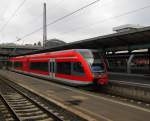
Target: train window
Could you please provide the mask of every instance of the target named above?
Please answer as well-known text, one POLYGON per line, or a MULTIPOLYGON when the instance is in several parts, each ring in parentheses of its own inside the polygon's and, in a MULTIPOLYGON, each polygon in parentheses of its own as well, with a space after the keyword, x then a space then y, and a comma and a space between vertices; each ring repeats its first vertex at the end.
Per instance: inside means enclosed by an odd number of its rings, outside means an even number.
POLYGON ((57 73, 69 75, 71 75, 71 62, 57 62, 57 68, 56 69, 57 73))
POLYGON ((14 62, 14 66, 15 68, 20 67, 24 66, 23 65, 22 62, 14 62))
POLYGON ((85 74, 81 63, 79 62, 73 62, 72 65, 72 75, 79 76, 83 76, 85 74))
POLYGON ((52 66, 51 62, 49 62, 49 72, 52 72, 51 66, 52 66))
POLYGON ((92 53, 88 51, 80 51, 80 54, 85 58, 91 58, 92 57, 92 53))
POLYGON ((101 59, 101 57, 100 53, 96 52, 92 52, 94 59, 101 59))
POLYGON ((48 73, 48 62, 31 62, 30 65, 30 69, 32 70, 36 70, 47 71, 48 73))
POLYGON ((100 73, 105 72, 105 68, 103 63, 94 63, 91 65, 91 69, 93 73, 100 73))
POLYGON ((101 59, 100 53, 96 52, 88 51, 80 51, 80 53, 85 59, 92 58, 97 59, 101 59))
POLYGON ((12 67, 12 62, 10 60, 8 63, 8 67, 12 67))

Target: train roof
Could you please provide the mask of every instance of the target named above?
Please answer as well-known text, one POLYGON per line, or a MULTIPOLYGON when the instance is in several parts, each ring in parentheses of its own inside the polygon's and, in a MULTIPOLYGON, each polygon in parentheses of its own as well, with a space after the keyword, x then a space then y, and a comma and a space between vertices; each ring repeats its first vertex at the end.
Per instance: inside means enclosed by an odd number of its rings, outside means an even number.
POLYGON ((51 54, 56 54, 60 53, 60 54, 68 52, 70 53, 73 52, 77 52, 90 51, 88 50, 93 51, 95 52, 99 50, 93 49, 70 49, 68 50, 63 50, 59 51, 51 52, 42 53, 29 55, 21 56, 14 57, 12 58, 20 59, 26 57, 40 57, 38 56, 42 57, 40 56, 47 57, 51 54))

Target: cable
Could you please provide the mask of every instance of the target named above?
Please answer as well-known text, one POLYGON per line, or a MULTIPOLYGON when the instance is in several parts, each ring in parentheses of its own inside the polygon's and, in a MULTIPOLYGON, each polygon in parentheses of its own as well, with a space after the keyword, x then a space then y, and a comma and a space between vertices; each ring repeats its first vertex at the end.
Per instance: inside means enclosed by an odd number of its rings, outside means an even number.
POLYGON ((46 25, 48 26, 53 24, 64 19, 65 18, 70 16, 88 7, 102 0, 97 0, 93 2, 78 9, 62 17, 57 19, 58 20, 55 20, 52 22, 46 25))
MULTIPOLYGON (((150 7, 150 5, 140 8, 130 11, 117 15, 109 18, 107 18, 96 22, 101 22, 102 23, 108 20, 109 20, 123 16, 131 14, 142 10, 150 7)), ((68 17, 74 14, 79 11, 84 9, 95 3, 100 1, 101 0, 97 0, 93 2, 78 9, 73 12, 70 13, 56 20, 55 20, 52 22, 46 25, 49 26, 56 23, 57 22, 66 18, 67 17, 68 17)), ((41 27, 32 32, 28 34, 27 34, 20 39, 23 39, 41 30, 43 27, 41 27)), ((76 30, 80 29, 79 28, 77 29, 73 29, 73 31, 76 30)), ((89 27, 87 26, 87 24, 85 28, 89 27)), ((88 26, 94 25, 92 24, 88 26)), ((80 28, 84 28, 82 27, 84 26, 80 27, 80 28)), ((73 32, 71 31, 67 33, 73 32)), ((96 23, 95 23, 93 24, 98 24, 96 23)), ((66 32, 65 33, 66 35, 66 32)))
POLYGON ((97 22, 89 25, 85 25, 71 30, 71 31, 69 29, 69 32, 65 31, 67 32, 62 32, 62 34, 67 34, 71 32, 77 31, 77 30, 81 30, 92 26, 97 24, 101 24, 109 20, 117 18, 131 14, 132 14, 145 9, 150 8, 150 5, 146 6, 145 6, 141 8, 140 8, 130 11, 124 13, 111 17, 101 20, 95 21, 97 22))
POLYGON ((13 18, 19 10, 24 4, 26 0, 23 0, 21 3, 14 12, 5 24, 1 27, 0 32, 2 32, 4 30, 11 20, 12 18, 13 20, 13 18))
MULTIPOLYGON (((31 24, 35 22, 36 20, 36 22, 40 20, 42 19, 40 18, 44 15, 43 14, 42 12, 40 15, 35 17, 34 19, 27 23, 27 24, 31 24)), ((57 4, 53 5, 56 7, 50 8, 51 9, 56 9, 61 2, 65 0, 61 0, 55 3, 57 4)), ((47 7, 47 11, 49 11, 49 7, 48 9, 47 7)))
MULTIPOLYGON (((73 15, 78 12, 89 7, 90 6, 102 0, 94 0, 96 1, 92 2, 91 3, 84 6, 66 15, 57 19, 52 22, 47 24, 47 26, 49 26, 58 22, 72 15, 73 15)), ((32 32, 25 35, 20 39, 23 39, 41 30, 42 29, 44 28, 42 27, 41 27, 37 29, 32 32)))

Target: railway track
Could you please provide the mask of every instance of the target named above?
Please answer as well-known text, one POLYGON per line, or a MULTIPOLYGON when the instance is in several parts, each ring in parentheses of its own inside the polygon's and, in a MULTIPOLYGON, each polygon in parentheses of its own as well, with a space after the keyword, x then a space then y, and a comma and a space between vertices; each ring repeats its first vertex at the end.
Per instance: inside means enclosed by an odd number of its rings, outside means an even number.
MULTIPOLYGON (((86 88, 88 89, 84 88, 74 87, 69 87, 65 85, 61 85, 58 83, 54 83, 52 84, 57 85, 72 89, 78 90, 84 93, 88 93, 89 95, 93 95, 99 97, 99 96, 102 97, 117 101, 122 102, 127 104, 131 104, 132 106, 136 106, 146 109, 150 109, 150 103, 139 101, 141 100, 134 100, 134 99, 121 96, 113 94, 111 94, 103 92, 104 91, 103 88, 96 88, 98 87, 92 88, 86 88)), ((61 109, 57 108, 54 105, 54 107, 55 107, 54 109, 56 108, 56 110, 56 111, 53 112, 55 112, 60 114, 64 114, 64 117, 67 117, 66 120, 67 119, 75 121, 77 121, 79 120, 77 118, 73 117, 75 118, 71 118, 74 116, 72 116, 69 114, 60 113, 65 111, 61 111, 61 109), (61 112, 58 112, 59 109, 60 111, 61 112), (70 116, 68 117, 66 116, 70 116), (74 120, 76 119, 77 119, 77 120, 74 120)), ((14 81, 13 83, 9 82, 12 86, 16 86, 14 87, 16 88, 23 91, 23 89, 25 93, 28 94, 29 94, 27 90, 25 90, 20 87, 16 85, 17 83, 14 84, 14 81)), ((39 97, 34 98, 37 100, 40 100, 39 97)), ((35 97, 31 95, 31 96, 29 95, 27 96, 33 97, 35 97)), ((68 102, 71 104, 72 104, 72 102, 68 102)), ((53 107, 52 105, 52 110, 53 108, 53 107)))
MULTIPOLYGON (((150 107, 150 102, 148 101, 143 100, 139 99, 136 99, 135 96, 131 96, 123 95, 120 94, 115 92, 114 94, 113 91, 109 92, 105 90, 107 90, 105 86, 104 87, 102 86, 100 87, 96 85, 94 85, 91 87, 92 86, 86 87, 88 86, 84 87, 76 87, 64 85, 58 82, 52 81, 50 82, 52 83, 63 86, 75 89, 86 92, 87 93, 91 93, 93 95, 102 96, 108 98, 115 99, 123 102, 128 103, 142 107, 147 108, 149 109, 150 107)), ((118 80, 117 81, 111 80, 110 82, 121 84, 124 83, 125 85, 132 86, 137 86, 142 87, 147 89, 147 88, 149 89, 150 87, 146 85, 146 86, 143 84, 144 85, 140 84, 142 85, 126 82, 127 81, 122 81, 122 82, 118 80)), ((27 76, 35 78, 41 79, 45 81, 47 81, 46 79, 42 77, 39 77, 28 75, 27 76)), ((13 72, 18 73, 20 72, 16 72, 15 71, 13 72)), ((20 74, 22 74, 21 72, 20 74)))
POLYGON ((2 116, 0 119, 0 120, 13 121, 84 121, 86 120, 70 112, 67 112, 66 110, 59 107, 54 104, 51 104, 51 103, 41 99, 41 97, 39 97, 33 94, 29 93, 29 91, 24 89, 18 85, 16 85, 11 82, 8 83, 8 80, 6 80, 0 79, 0 111, 2 116))

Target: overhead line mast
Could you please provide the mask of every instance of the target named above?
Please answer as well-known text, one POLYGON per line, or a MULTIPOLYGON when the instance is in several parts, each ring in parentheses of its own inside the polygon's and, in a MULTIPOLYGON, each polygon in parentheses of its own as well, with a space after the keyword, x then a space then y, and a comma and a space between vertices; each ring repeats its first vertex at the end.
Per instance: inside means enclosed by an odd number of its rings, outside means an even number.
MULTIPOLYGON (((65 15, 64 16, 57 19, 45 25, 48 26, 52 25, 68 17, 73 15, 78 12, 83 10, 94 4, 95 4, 100 1, 102 0, 95 0, 95 1, 80 8, 72 12, 65 15)), ((23 36, 21 39, 23 39, 29 36, 30 36, 35 33, 43 29, 43 27, 41 27, 23 36)), ((46 6, 46 5, 45 4, 45 6, 46 6)))
POLYGON ((46 16, 46 3, 44 3, 43 12, 43 48, 44 48, 46 43, 47 37, 47 29, 46 16))

